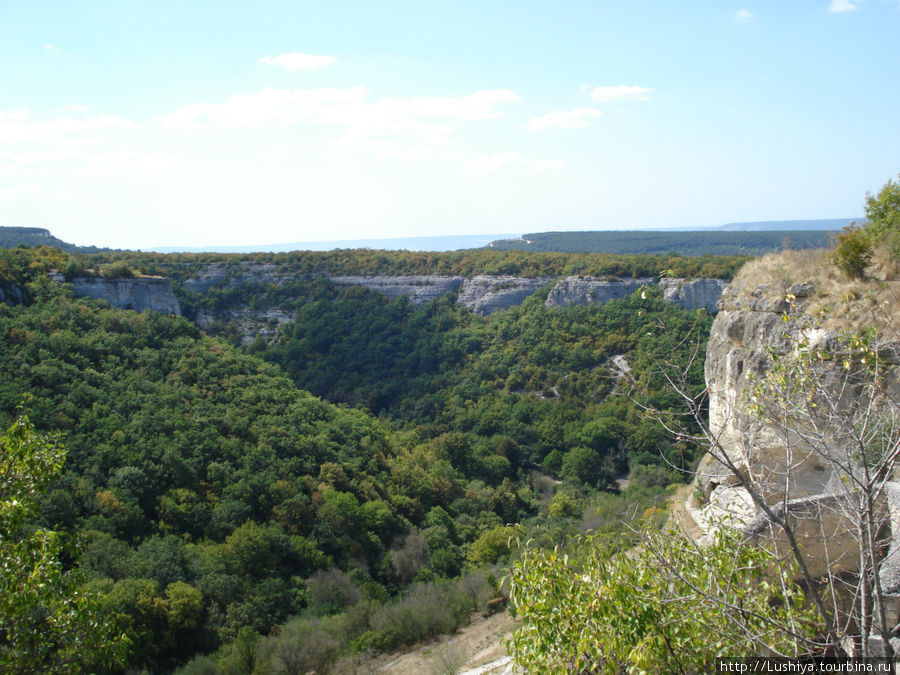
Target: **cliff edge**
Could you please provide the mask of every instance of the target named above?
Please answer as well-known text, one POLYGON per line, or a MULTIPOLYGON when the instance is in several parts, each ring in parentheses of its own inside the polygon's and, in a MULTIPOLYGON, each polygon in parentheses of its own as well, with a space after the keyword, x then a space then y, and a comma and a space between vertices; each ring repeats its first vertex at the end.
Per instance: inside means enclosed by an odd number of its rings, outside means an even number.
MULTIPOLYGON (((852 508, 853 487, 865 472, 858 458, 885 441, 863 435, 866 425, 893 435, 884 447, 886 452, 896 452, 896 426, 900 396, 900 334, 893 315, 900 306, 900 290, 895 261, 888 261, 863 280, 849 281, 830 265, 822 252, 772 255, 746 265, 723 293, 708 342, 705 369, 709 406, 708 436, 711 449, 699 465, 687 511, 705 537, 724 523, 743 528, 745 533, 786 555, 786 537, 770 514, 789 518, 803 544, 804 558, 813 576, 856 571, 860 555, 852 508)), ((874 493, 886 558, 880 569, 885 586, 900 592, 900 483, 895 482, 894 459, 874 454, 864 463, 885 462, 884 484, 874 493)))

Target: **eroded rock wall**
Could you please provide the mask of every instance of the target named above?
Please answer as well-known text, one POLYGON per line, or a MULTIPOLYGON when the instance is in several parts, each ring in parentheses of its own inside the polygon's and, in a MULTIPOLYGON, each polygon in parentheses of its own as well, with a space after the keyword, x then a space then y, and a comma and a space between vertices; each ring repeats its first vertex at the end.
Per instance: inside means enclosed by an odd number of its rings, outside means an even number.
POLYGON ((108 279, 100 277, 79 277, 70 282, 77 295, 104 300, 116 307, 138 311, 150 310, 165 314, 181 315, 180 305, 172 290, 169 279, 161 277, 139 277, 115 279, 108 279))
MULTIPOLYGON (((851 515, 853 494, 847 487, 847 466, 853 466, 855 447, 851 434, 854 405, 861 399, 894 410, 900 397, 900 359, 896 343, 888 340, 879 351, 881 374, 875 399, 866 398, 863 380, 851 375, 845 364, 851 361, 843 328, 832 323, 828 327, 803 309, 816 291, 812 284, 767 284, 750 291, 726 288, 708 340, 705 373, 709 397, 709 432, 714 441, 710 452, 701 460, 688 510, 703 534, 709 534, 724 523, 745 528, 745 533, 773 548, 778 554, 789 555, 785 533, 767 517, 751 497, 750 488, 777 513, 789 512, 793 530, 802 541, 804 559, 814 576, 838 569, 853 573, 858 562, 858 541, 851 515), (776 364, 809 348, 820 349, 831 357, 814 360, 806 372, 817 385, 798 388, 790 400, 800 398, 807 416, 777 417, 785 408, 767 398, 757 385, 776 364)), ((884 518, 900 518, 900 499, 896 505, 883 504, 884 518)), ((894 531, 892 549, 900 569, 900 531, 894 531)), ((900 491, 891 481, 886 488, 889 495, 900 491)))
POLYGON ((560 307, 573 304, 581 305, 602 304, 629 295, 639 289, 653 284, 654 280, 650 278, 630 278, 602 279, 586 276, 570 276, 559 280, 551 290, 545 302, 546 307, 560 307))
POLYGON ((336 284, 361 286, 381 293, 392 299, 403 295, 408 296, 411 302, 416 306, 438 299, 449 293, 457 290, 463 284, 463 278, 459 276, 408 275, 400 276, 333 276, 327 277, 336 284))
POLYGON ((723 279, 701 278, 688 280, 677 278, 662 278, 659 283, 666 301, 675 303, 685 309, 691 311, 699 309, 703 309, 711 313, 716 313, 718 302, 727 284, 723 279))
POLYGON ((529 278, 510 276, 496 276, 478 275, 463 281, 457 301, 467 307, 476 314, 485 315, 519 305, 541 287, 550 282, 550 277, 529 278))

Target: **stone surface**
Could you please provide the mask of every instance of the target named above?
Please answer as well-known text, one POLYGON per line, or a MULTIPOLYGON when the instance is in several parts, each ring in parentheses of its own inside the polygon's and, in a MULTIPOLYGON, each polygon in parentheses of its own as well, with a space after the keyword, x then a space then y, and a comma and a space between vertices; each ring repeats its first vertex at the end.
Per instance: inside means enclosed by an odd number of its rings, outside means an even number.
POLYGON ((438 299, 449 293, 457 290, 463 282, 463 278, 459 276, 414 275, 392 276, 378 275, 374 276, 332 276, 328 278, 336 284, 361 286, 382 293, 391 298, 407 295, 411 302, 416 306, 438 299))
POLYGON ((4 282, 0 282, 0 303, 4 303, 10 306, 14 306, 22 303, 22 294, 21 289, 13 284, 4 282))
POLYGON ((165 314, 181 315, 179 303, 173 293, 169 280, 161 277, 141 277, 114 279, 107 279, 100 277, 80 277, 72 280, 71 285, 78 295, 106 301, 116 307, 138 311, 150 310, 165 314))
POLYGON ((478 275, 463 281, 457 301, 479 315, 485 315, 519 305, 539 288, 551 281, 550 277, 529 278, 510 276, 494 276, 478 275))
MULTIPOLYGON (((778 426, 752 413, 755 382, 773 366, 774 360, 786 357, 797 348, 798 341, 838 354, 845 353, 838 326, 826 331, 803 311, 804 299, 815 294, 812 284, 779 285, 766 283, 746 292, 731 288, 724 291, 708 342, 705 369, 709 398, 709 432, 734 467, 707 454, 698 467, 694 493, 704 495, 703 503, 687 506, 699 530, 709 536, 724 518, 781 555, 789 556, 786 535, 766 518, 761 508, 754 505, 744 481, 753 486, 767 504, 780 513, 787 509, 812 575, 824 574, 827 567, 851 573, 857 569, 860 551, 845 501, 851 498, 831 464, 822 458, 808 437, 801 436, 802 427, 795 422, 778 426)), ((888 482, 882 500, 885 524, 893 536, 880 575, 891 592, 900 591, 900 484, 888 482)), ((859 393, 845 381, 842 359, 822 361, 815 374, 839 408, 859 393)), ((897 344, 890 344, 882 351, 883 391, 895 401, 900 399, 897 344)), ((830 427, 823 441, 835 452, 848 447, 839 430, 830 427)), ((809 408, 815 414, 827 406, 821 405, 809 408)))
POLYGON ((574 304, 580 305, 601 304, 629 295, 639 289, 653 284, 654 280, 650 278, 638 278, 600 279, 587 276, 570 276, 559 280, 551 290, 545 302, 545 306, 553 308, 574 304))
POLYGON ((195 322, 200 328, 206 329, 217 320, 225 322, 234 322, 241 336, 241 344, 245 346, 250 345, 258 335, 269 342, 275 338, 279 327, 283 324, 293 320, 293 315, 283 310, 276 308, 257 310, 243 308, 235 310, 226 310, 217 315, 201 310, 196 313, 195 322))
MULTIPOLYGON (((519 305, 542 286, 550 282, 552 277, 529 278, 525 277, 480 275, 469 278, 458 276, 425 275, 324 275, 336 284, 361 286, 393 298, 406 295, 416 307, 437 299, 449 293, 459 291, 458 302, 479 314, 485 314, 519 305)), ((281 285, 300 276, 296 273, 274 264, 242 262, 236 265, 209 264, 181 283, 185 289, 202 294, 213 288, 230 288, 246 283, 281 285)), ((570 276, 558 280, 545 301, 546 307, 560 307, 570 304, 601 304, 630 294, 642 287, 657 283, 653 278, 620 278, 604 279, 582 276, 570 276)), ((725 282, 717 279, 666 279, 660 282, 666 299, 690 310, 702 308, 713 313, 725 282)))
POLYGON ((702 278, 688 280, 676 278, 662 278, 659 283, 662 290, 664 299, 668 302, 676 303, 686 310, 692 311, 703 309, 710 313, 716 313, 718 302, 726 286, 726 282, 720 279, 702 278))

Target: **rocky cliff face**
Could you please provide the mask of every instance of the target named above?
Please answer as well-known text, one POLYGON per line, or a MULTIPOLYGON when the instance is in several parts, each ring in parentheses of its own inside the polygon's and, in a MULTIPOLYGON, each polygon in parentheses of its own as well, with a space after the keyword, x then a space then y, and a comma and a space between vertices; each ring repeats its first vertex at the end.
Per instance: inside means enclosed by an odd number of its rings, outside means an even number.
POLYGON ((246 262, 241 262, 230 265, 216 263, 207 265, 193 276, 182 281, 182 285, 188 290, 198 293, 203 294, 215 287, 230 288, 247 283, 272 284, 279 285, 296 278, 297 275, 274 264, 246 262))
POLYGON ((720 279, 702 278, 689 280, 662 278, 659 283, 666 301, 675 303, 690 311, 704 309, 708 312, 713 313, 717 312, 717 304, 726 286, 726 282, 720 279))
MULTIPOLYGON (((558 281, 548 295, 545 305, 549 307, 559 307, 571 304, 602 304, 630 294, 643 287, 653 286, 657 282, 651 278, 641 278, 597 279, 592 277, 570 276, 558 281)), ((726 285, 723 280, 705 278, 688 280, 664 278, 658 282, 666 301, 675 303, 690 311, 702 309, 714 314, 717 310, 717 303, 726 285)))
POLYGON ((10 306, 14 306, 22 303, 22 293, 21 289, 12 283, 0 282, 0 303, 4 303, 10 306))
POLYGON ((463 278, 458 276, 406 275, 404 276, 330 276, 330 280, 337 284, 361 286, 381 293, 392 299, 404 295, 416 306, 438 299, 446 294, 457 290, 463 283, 463 278))
POLYGON ((509 276, 493 276, 479 275, 465 280, 459 293, 457 302, 464 305, 477 314, 486 315, 499 310, 507 309, 519 305, 539 288, 548 283, 551 279, 547 277, 529 278, 509 276))
MULTIPOLYGON (((746 534, 760 539, 780 553, 787 553, 786 536, 764 516, 742 481, 747 481, 771 507, 789 510, 803 546, 805 560, 814 576, 830 570, 855 571, 859 559, 855 528, 848 518, 846 472, 828 457, 854 457, 846 427, 823 421, 831 414, 849 419, 854 399, 864 393, 863 384, 848 375, 849 351, 842 333, 851 320, 850 314, 824 324, 806 311, 818 291, 811 283, 770 283, 751 289, 726 288, 708 342, 705 373, 709 396, 709 431, 716 443, 700 464, 688 510, 702 532, 708 534, 724 521, 744 528, 746 534), (819 360, 809 371, 817 384, 801 391, 813 392, 804 406, 810 416, 779 419, 771 414, 760 415, 753 407, 769 404, 758 400, 755 385, 779 362, 796 355, 801 347, 821 349, 838 357, 819 360)), ((900 349, 892 337, 879 351, 881 374, 878 399, 893 416, 900 397, 900 349)), ((900 484, 889 482, 883 491, 885 522, 900 521, 900 484)), ((890 576, 900 590, 900 527, 893 535, 891 564, 883 567, 884 584, 890 576)))
MULTIPOLYGON (((337 284, 361 286, 393 298, 405 295, 417 306, 458 291, 457 301, 476 313, 483 315, 519 305, 542 286, 553 280, 549 277, 531 278, 526 277, 477 275, 473 277, 426 275, 325 275, 337 284)), ((644 286, 654 285, 656 281, 650 278, 599 279, 581 276, 571 276, 558 280, 545 302, 546 307, 560 307, 570 304, 601 304, 627 295, 644 286)), ((278 265, 244 262, 231 267, 221 264, 210 264, 181 283, 188 290, 202 294, 213 288, 230 288, 247 283, 271 284, 280 285, 297 278, 297 274, 278 265)), ((710 312, 716 312, 716 303, 726 283, 718 279, 665 279, 659 282, 666 299, 690 310, 703 308, 710 312)))
MULTIPOLYGON (((771 366, 773 359, 791 353, 795 343, 807 331, 811 318, 802 314, 791 316, 785 315, 790 306, 785 299, 786 292, 773 294, 771 288, 763 286, 748 295, 729 288, 722 297, 720 310, 711 328, 705 364, 705 376, 709 392, 709 429, 744 475, 761 483, 769 479, 782 458, 784 446, 777 430, 761 422, 758 416, 750 412, 754 384, 771 366)), ((707 498, 716 503, 723 502, 721 494, 713 495, 716 490, 732 487, 740 481, 707 455, 702 466, 698 480, 707 498)), ((823 475, 817 463, 811 462, 798 473, 798 481, 793 487, 798 497, 822 492, 830 477, 823 475)), ((812 292, 812 287, 797 287, 786 291, 805 297, 812 292)), ((822 335, 817 338, 827 340, 834 337, 822 335)))
POLYGON ((629 295, 640 288, 652 285, 655 281, 650 278, 641 278, 637 279, 625 278, 610 280, 579 276, 570 276, 558 281, 551 290, 545 302, 546 307, 560 307, 572 304, 582 305, 601 304, 629 295))
MULTIPOLYGON (((100 277, 82 277, 71 280, 71 285, 78 295, 106 301, 116 307, 138 311, 150 310, 166 314, 181 314, 179 303, 173 293, 169 280, 161 277, 141 277, 114 279, 107 279, 100 277)), ((63 280, 58 276, 57 281, 63 280)))

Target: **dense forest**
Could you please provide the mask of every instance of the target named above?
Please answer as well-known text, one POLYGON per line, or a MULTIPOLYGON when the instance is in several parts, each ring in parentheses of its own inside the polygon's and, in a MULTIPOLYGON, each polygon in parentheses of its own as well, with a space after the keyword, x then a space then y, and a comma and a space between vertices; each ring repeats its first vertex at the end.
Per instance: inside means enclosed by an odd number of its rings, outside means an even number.
MULTIPOLYGON (((293 662, 301 670, 348 669, 365 656, 455 628, 499 593, 503 569, 515 552, 515 537, 553 545, 588 527, 617 529, 621 513, 648 506, 694 459, 696 448, 671 443, 659 427, 643 418, 634 399, 644 396, 660 409, 678 404, 668 399, 655 365, 665 358, 688 359, 702 349, 710 318, 663 302, 656 288, 602 306, 546 308, 540 292, 519 307, 481 318, 447 298, 417 308, 407 301, 302 276, 288 286, 250 289, 279 301, 293 316, 272 341, 256 340, 243 351, 234 340, 204 333, 186 318, 121 310, 74 296, 68 287, 48 280, 51 268, 71 274, 105 266, 158 272, 194 266, 199 259, 132 254, 85 257, 50 248, 0 250, 0 283, 19 290, 20 302, 0 305, 1 424, 14 425, 22 403, 39 433, 60 433, 66 461, 22 529, 48 528, 63 536, 61 562, 85 592, 95 596, 104 621, 127 637, 127 667, 166 671, 184 667, 195 672, 268 672, 293 662)), ((302 268, 399 269, 478 273, 509 262, 520 274, 585 265, 585 269, 637 270, 647 259, 486 252, 432 256, 364 251, 265 257, 302 268)), ((733 270, 737 259, 650 260, 676 268, 733 270)), ((212 296, 218 304, 245 301, 241 287, 212 296)), ((699 389, 703 377, 697 362, 690 374, 699 389)), ((250 258, 225 257, 237 269, 250 258)), ((203 302, 179 289, 183 303, 203 302)))
POLYGON ((688 256, 709 255, 748 255, 757 256, 784 249, 802 249, 827 247, 834 236, 834 232, 822 230, 766 230, 764 231, 630 231, 550 232, 526 234, 519 238, 504 239, 491 242, 490 247, 499 250, 521 250, 537 252, 589 252, 613 254, 662 254, 688 256))
POLYGON ((217 253, 161 254, 137 252, 113 252, 73 257, 68 266, 69 275, 115 263, 125 264, 135 272, 164 275, 177 282, 194 275, 205 266, 212 264, 223 265, 232 276, 240 276, 247 266, 255 264, 274 265, 279 270, 297 277, 316 277, 324 275, 393 275, 420 274, 472 276, 477 275, 514 275, 528 277, 582 275, 601 277, 610 276, 640 278, 670 274, 676 277, 694 277, 731 278, 744 262, 751 258, 747 255, 730 256, 658 254, 623 255, 578 253, 541 253, 484 249, 473 249, 450 252, 426 252, 338 249, 331 251, 299 251, 279 253, 225 254, 217 253))

